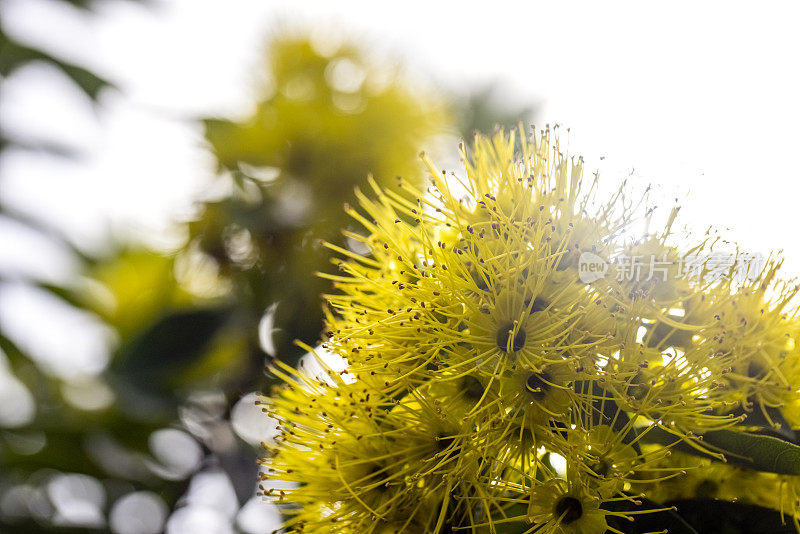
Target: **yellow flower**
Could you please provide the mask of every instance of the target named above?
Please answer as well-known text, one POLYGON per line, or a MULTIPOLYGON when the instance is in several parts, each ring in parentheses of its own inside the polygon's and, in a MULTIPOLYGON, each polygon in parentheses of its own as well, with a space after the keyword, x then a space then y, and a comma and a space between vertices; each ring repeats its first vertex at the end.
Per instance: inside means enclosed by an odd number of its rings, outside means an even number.
MULTIPOLYGON (((347 360, 347 370, 316 381, 277 365, 274 372, 289 384, 266 402, 281 428, 281 440, 265 461, 264 490, 290 504, 287 526, 304 532, 440 533, 460 530, 496 534, 511 522, 519 532, 578 534, 618 533, 616 520, 667 509, 634 496, 640 488, 654 501, 680 494, 672 489, 688 483, 694 493, 733 499, 740 488, 727 482, 734 472, 744 488, 760 482, 788 496, 770 502, 796 516, 796 481, 789 476, 740 474, 705 460, 692 463, 672 452, 683 447, 720 459, 722 455, 704 444, 701 434, 713 430, 745 431, 748 412, 784 409, 787 420, 800 421, 800 322, 789 305, 797 290, 777 282, 774 262, 750 282, 681 278, 681 262, 714 246, 708 239, 684 249, 669 244, 676 209, 661 232, 635 236, 634 222, 651 214, 626 196, 623 188, 605 201, 595 199, 596 185, 583 186, 583 161, 567 158, 548 130, 530 140, 500 133, 490 139, 478 136, 471 151, 461 150, 467 175, 447 177, 430 163, 430 185, 424 192, 401 180, 397 189, 385 189, 372 182, 372 194, 358 193, 359 207, 347 210, 364 229, 358 238, 369 250, 365 255, 329 245, 340 257, 328 302, 325 347, 347 360), (628 278, 620 276, 624 256, 649 256, 663 267, 663 277, 628 278), (587 283, 581 269, 586 258, 608 262, 607 274, 587 283), (706 475, 711 482, 718 471, 727 477, 715 486, 691 477, 706 475), (660 435, 672 436, 669 446, 649 444, 660 435)), ((752 491, 753 500, 767 503, 766 492, 752 491)))
POLYGON ((527 515, 529 520, 539 527, 536 532, 540 532, 544 534, 603 534, 607 531, 606 512, 599 508, 600 500, 586 492, 581 488, 570 488, 568 483, 561 479, 553 479, 531 490, 527 515))

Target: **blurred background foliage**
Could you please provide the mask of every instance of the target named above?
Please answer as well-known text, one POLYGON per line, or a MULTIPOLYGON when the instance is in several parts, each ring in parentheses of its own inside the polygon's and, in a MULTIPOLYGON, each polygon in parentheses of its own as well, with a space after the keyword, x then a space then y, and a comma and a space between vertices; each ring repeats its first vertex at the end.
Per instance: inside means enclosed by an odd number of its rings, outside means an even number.
POLYGON ((313 344, 321 335, 321 294, 328 284, 312 275, 316 271, 329 271, 331 266, 320 239, 347 246, 340 230, 351 224, 341 205, 352 198, 354 186, 363 185, 371 172, 379 182, 392 186, 398 174, 412 178, 420 173, 417 155, 424 140, 445 132, 451 123, 450 112, 441 100, 427 94, 414 94, 397 79, 400 75, 395 67, 370 65, 360 50, 348 45, 323 55, 305 38, 288 38, 271 42, 268 66, 270 78, 265 85, 266 97, 257 106, 253 115, 239 122, 213 119, 206 120, 206 136, 222 168, 220 178, 234 193, 201 204, 200 216, 189 225, 192 244, 212 261, 222 276, 229 280, 238 307, 245 308, 252 322, 242 324, 252 338, 257 331, 257 323, 267 307, 277 302, 274 312, 275 342, 267 351, 291 362, 303 352, 291 344, 295 338, 313 344))
MULTIPOLYGON (((325 49, 305 36, 283 32, 269 42, 261 97, 248 118, 203 118, 208 147, 218 160, 217 180, 198 203, 194 218, 179 223, 187 237, 182 247, 169 253, 151 250, 141 243, 117 243, 103 254, 87 252, 52 227, 0 204, 0 215, 67 246, 81 266, 82 275, 63 286, 28 278, 24 283, 96 318, 108 329, 112 355, 108 366, 96 376, 60 377, 24 350, 0 322, 0 399, 16 400, 0 410, 0 532, 158 532, 202 496, 211 479, 231 488, 231 515, 242 514, 255 495, 259 441, 269 438, 269 425, 254 406, 252 392, 267 391, 272 384, 263 371, 268 358, 279 358, 294 365, 303 353, 293 340, 315 345, 323 328, 320 295, 328 286, 313 273, 332 269, 322 239, 346 248, 357 246, 340 231, 351 225, 342 207, 370 174, 390 188, 398 175, 420 179, 417 153, 441 136, 462 135, 533 118, 534 107, 510 111, 498 105, 497 89, 490 85, 471 94, 409 83, 401 66, 372 57, 355 43, 325 49)), ((113 84, 96 74, 8 37, 0 22, 0 85, 30 62, 45 62, 56 66, 93 101, 113 84)), ((67 149, 0 133, 0 149, 42 150, 69 156, 67 149)), ((219 532, 261 532, 258 524, 236 521, 219 532)), ((66 2, 89 12, 94 2, 71 0, 66 2)), ((7 280, 0 271, 0 292, 7 280)))

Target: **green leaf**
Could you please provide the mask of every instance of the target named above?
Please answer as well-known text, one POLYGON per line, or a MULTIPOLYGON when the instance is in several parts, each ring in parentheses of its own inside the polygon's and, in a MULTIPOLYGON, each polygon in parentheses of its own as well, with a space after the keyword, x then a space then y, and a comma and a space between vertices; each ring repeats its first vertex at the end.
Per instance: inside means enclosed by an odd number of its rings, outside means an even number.
POLYGON ((703 442, 712 449, 723 453, 729 463, 745 468, 759 471, 790 475, 800 475, 800 446, 775 437, 747 432, 728 430, 721 430, 704 433, 703 442))
MULTIPOLYGON (((709 431, 702 435, 702 443, 709 451, 722 453, 728 463, 745 469, 789 475, 800 475, 800 446, 780 438, 753 432, 730 430, 709 431)), ((718 460, 718 459, 685 443, 677 443, 680 439, 661 428, 653 428, 643 437, 644 441, 666 445, 674 445, 676 450, 694 455, 718 460)))

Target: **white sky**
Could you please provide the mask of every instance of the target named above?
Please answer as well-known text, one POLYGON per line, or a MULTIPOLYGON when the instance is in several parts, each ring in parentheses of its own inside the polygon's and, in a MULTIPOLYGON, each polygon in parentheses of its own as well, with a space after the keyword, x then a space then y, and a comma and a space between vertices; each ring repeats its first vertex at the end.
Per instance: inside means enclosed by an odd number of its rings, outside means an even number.
POLYGON ((6 0, 2 3, 8 31, 103 71, 124 89, 124 95, 107 94, 97 122, 77 93, 49 72, 26 71, 6 89, 3 123, 82 147, 87 157, 72 164, 28 155, 10 153, 3 163, 1 191, 6 201, 32 209, 55 221, 83 240, 100 241, 108 231, 153 237, 169 218, 186 214, 189 200, 210 173, 211 160, 199 147, 201 130, 181 117, 213 113, 242 113, 252 100, 262 42, 272 28, 305 23, 337 29, 405 59, 407 63, 446 86, 465 87, 498 78, 504 81, 513 99, 544 102, 542 121, 571 126, 571 148, 588 156, 590 170, 599 164, 595 156, 608 156, 601 166, 616 179, 635 167, 637 180, 665 184, 665 196, 685 195, 684 222, 701 229, 707 224, 732 227, 731 236, 760 252, 785 247, 792 261, 800 256, 792 239, 798 171, 792 159, 800 140, 800 100, 798 3, 753 4, 672 2, 665 9, 648 2, 402 2, 214 0, 160 0, 148 8, 122 1, 105 6, 92 20, 45 0, 6 0))
MULTIPOLYGON (((85 246, 99 248, 109 234, 138 237, 160 245, 174 242, 168 222, 188 215, 192 201, 212 174, 213 161, 202 147, 202 130, 187 117, 246 113, 252 102, 266 36, 280 27, 316 26, 351 36, 388 55, 399 56, 423 78, 463 90, 500 78, 510 101, 544 103, 539 121, 569 125, 572 152, 587 155, 587 172, 599 166, 614 183, 634 169, 637 183, 661 183, 665 204, 678 195, 684 207, 681 222, 701 231, 709 224, 732 228, 728 234, 753 253, 786 248, 787 275, 800 274, 800 242, 794 238, 800 173, 794 158, 800 144, 799 3, 671 2, 660 7, 651 2, 401 2, 222 0, 151 0, 149 7, 121 0, 104 3, 93 17, 48 0, 0 0, 6 32, 103 72, 124 90, 105 94, 97 115, 73 86, 44 68, 29 68, 10 79, 4 88, 0 125, 18 133, 60 141, 81 150, 83 157, 73 162, 20 152, 7 152, 0 162, 0 194, 5 202, 49 220, 85 246)), ((48 279, 66 279, 74 269, 67 256, 7 224, 0 224, 0 269, 33 272, 48 279)), ((0 298, 0 311, 7 323, 24 320, 17 308, 0 298)))
POLYGON ((683 221, 699 229, 709 224, 732 228, 732 234, 747 247, 765 253, 774 248, 786 248, 791 263, 800 270, 800 250, 792 239, 798 171, 792 157, 800 140, 800 100, 798 4, 761 2, 756 10, 752 4, 672 2, 662 9, 649 2, 355 2, 235 0, 159 0, 148 8, 122 1, 103 6, 97 17, 88 18, 47 0, 3 0, 7 31, 92 66, 118 82, 125 95, 107 94, 97 122, 77 93, 49 72, 25 71, 6 89, 3 124, 82 147, 87 157, 73 164, 25 154, 9 154, 3 162, 0 191, 7 202, 35 210, 87 243, 99 243, 110 230, 125 235, 156 237, 169 218, 186 215, 190 199, 209 175, 212 161, 200 148, 200 128, 180 118, 197 114, 245 112, 252 99, 261 45, 269 31, 279 25, 317 24, 359 37, 448 86, 465 87, 498 78, 505 81, 509 95, 522 101, 543 101, 542 122, 558 122, 571 128, 572 149, 588 156, 590 171, 600 155, 608 156, 601 166, 616 178, 635 167, 638 180, 665 184, 665 196, 686 195, 683 221))

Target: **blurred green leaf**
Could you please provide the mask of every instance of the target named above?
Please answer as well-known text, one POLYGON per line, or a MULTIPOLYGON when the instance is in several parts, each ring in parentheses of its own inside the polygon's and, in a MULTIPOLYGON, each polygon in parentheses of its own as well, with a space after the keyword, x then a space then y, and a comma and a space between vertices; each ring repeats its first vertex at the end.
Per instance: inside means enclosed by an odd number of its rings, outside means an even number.
POLYGON ((213 308, 182 310, 171 313, 157 320, 127 345, 123 347, 112 365, 112 370, 123 377, 128 382, 144 390, 165 394, 171 392, 175 385, 175 377, 190 370, 200 360, 211 347, 212 341, 222 328, 232 317, 230 307, 217 307, 213 308))
POLYGON ((89 9, 97 0, 62 0, 65 2, 82 9, 89 9))
POLYGON ((189 225, 192 243, 214 261, 223 277, 231 282, 237 306, 248 314, 247 320, 254 329, 267 307, 279 303, 275 319, 275 357, 292 364, 305 352, 293 345, 296 338, 314 346, 323 330, 320 294, 330 290, 330 284, 315 277, 314 272, 332 272, 329 252, 318 244, 321 239, 348 246, 339 230, 353 226, 341 203, 353 201, 355 187, 365 187, 370 173, 384 187, 397 188, 397 174, 416 184, 422 176, 418 153, 427 138, 453 128, 449 112, 439 95, 410 90, 397 67, 376 66, 360 48, 348 43, 331 52, 320 53, 307 37, 279 36, 271 41, 266 65, 270 84, 251 116, 239 121, 211 117, 205 120, 206 138, 223 171, 219 178, 231 181, 234 193, 222 200, 204 203, 199 217, 189 225))
POLYGON ((73 290, 54 284, 43 282, 38 282, 33 284, 38 288, 58 298, 68 304, 77 308, 84 308, 85 300, 73 290))
MULTIPOLYGON (((186 491, 187 481, 166 480, 150 473, 143 459, 151 456, 148 439, 155 430, 179 425, 176 415, 180 398, 167 396, 181 384, 195 387, 198 383, 184 381, 230 369, 243 352, 241 331, 222 333, 223 312, 211 310, 207 300, 184 289, 175 277, 175 257, 142 249, 121 249, 102 259, 83 251, 56 227, 0 203, 0 215, 37 232, 68 249, 82 269, 81 277, 62 285, 30 280, 24 281, 78 309, 94 312, 119 334, 124 364, 119 373, 114 364, 102 376, 90 377, 112 401, 92 409, 76 400, 81 381, 56 376, 0 330, 0 348, 9 361, 10 370, 34 397, 36 412, 33 420, 20 428, 0 429, 0 494, 19 483, 42 489, 40 507, 47 505, 46 480, 59 473, 76 473, 92 476, 115 488, 155 490, 171 509, 186 491), (99 435, 142 465, 137 476, 118 468, 122 462, 99 459, 96 439, 99 435), (148 351, 146 345, 154 342, 153 350, 148 351)), ((0 26, 0 85, 17 70, 35 61, 55 67, 71 80, 94 103, 111 83, 98 73, 7 35, 0 26)), ((51 525, 46 515, 34 514, 28 517, 9 517, 0 509, 0 532, 87 532, 86 528, 51 525)), ((0 137, 0 152, 12 148, 69 157, 77 155, 68 147, 4 132, 0 137)), ((56 0, 53 7, 91 10, 100 0, 56 0)), ((110 526, 91 530, 110 533, 110 526)))
POLYGON ((177 282, 175 274, 175 258, 140 247, 131 246, 118 249, 104 258, 96 260, 85 273, 88 278, 100 284, 101 288, 98 292, 82 286, 70 292, 80 300, 79 306, 89 309, 98 315, 119 333, 124 343, 151 325, 156 318, 173 310, 191 308, 195 299, 177 282))
POLYGON ((38 218, 16 209, 3 205, 0 201, 0 219, 6 218, 29 229, 39 233, 43 236, 51 240, 58 245, 66 248, 69 253, 84 266, 90 265, 94 262, 94 258, 84 252, 73 243, 62 230, 38 218))
POLYGON ((11 534, 13 533, 22 534, 87 534, 87 532, 99 533, 107 530, 95 529, 88 530, 84 527, 76 527, 62 526, 54 527, 50 525, 45 525, 35 521, 30 520, 10 521, 4 521, 0 518, 0 532, 11 534))
POLYGON ((6 469, 21 469, 29 474, 41 469, 51 469, 63 472, 81 473, 97 477, 106 477, 108 473, 89 459, 86 454, 83 432, 67 432, 50 429, 46 433, 46 444, 44 448, 34 454, 13 454, 7 446, 0 448, 0 464, 6 469))
POLYGON ((469 94, 461 103, 457 112, 459 133, 463 139, 470 139, 477 133, 491 134, 497 126, 509 129, 515 128, 521 123, 526 123, 532 120, 537 110, 537 106, 531 105, 508 108, 500 103, 506 100, 500 93, 501 87, 498 83, 491 83, 469 94))
POLYGON ((0 349, 8 358, 11 363, 12 368, 13 368, 21 363, 30 361, 29 359, 15 343, 0 330, 0 349))
POLYGON ((107 87, 111 87, 111 83, 103 78, 84 68, 74 64, 54 57, 37 49, 19 43, 0 30, 0 75, 7 77, 15 70, 30 62, 37 61, 44 61, 57 67, 77 85, 89 98, 96 101, 101 90, 107 87))
POLYGON ((51 156, 55 156, 63 158, 75 158, 80 154, 73 148, 62 144, 46 141, 42 141, 38 140, 34 141, 25 139, 4 137, 0 132, 0 152, 12 146, 17 149, 33 152, 43 153, 51 156))

